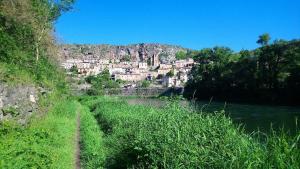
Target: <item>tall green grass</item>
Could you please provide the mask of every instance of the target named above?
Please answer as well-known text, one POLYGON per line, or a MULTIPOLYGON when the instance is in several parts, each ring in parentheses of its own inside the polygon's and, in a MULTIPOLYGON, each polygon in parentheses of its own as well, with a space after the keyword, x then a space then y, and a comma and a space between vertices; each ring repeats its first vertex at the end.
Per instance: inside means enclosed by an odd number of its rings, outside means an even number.
POLYGON ((96 120, 93 115, 89 110, 87 107, 81 107, 80 112, 80 125, 81 123, 80 132, 80 146, 81 150, 80 155, 81 163, 81 167, 85 169, 91 169, 102 168, 104 167, 105 157, 105 152, 103 140, 103 134, 96 120))
POLYGON ((224 116, 223 112, 216 112, 213 114, 208 114, 196 113, 179 106, 174 102, 162 109, 144 106, 132 106, 117 98, 99 97, 101 98, 92 97, 83 99, 83 103, 89 106, 104 133, 104 144, 107 151, 105 166, 107 168, 299 168, 300 164, 300 155, 299 144, 300 132, 296 137, 292 138, 284 134, 275 133, 260 140, 255 139, 246 133, 239 127, 233 124, 231 120, 224 116))
POLYGON ((54 105, 52 109, 48 113, 43 116, 33 118, 31 122, 26 126, 21 126, 12 122, 2 122, 0 125, 0 168, 18 169, 23 168, 51 168, 55 169, 60 168, 75 168, 75 148, 74 139, 76 131, 76 120, 77 108, 79 104, 73 101, 62 101, 61 103, 54 105))

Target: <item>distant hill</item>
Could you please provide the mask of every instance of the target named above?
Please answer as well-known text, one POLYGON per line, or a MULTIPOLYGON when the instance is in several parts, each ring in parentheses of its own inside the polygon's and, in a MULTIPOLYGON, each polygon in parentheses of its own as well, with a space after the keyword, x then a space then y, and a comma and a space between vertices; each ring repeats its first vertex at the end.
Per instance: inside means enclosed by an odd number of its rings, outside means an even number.
POLYGON ((179 46, 172 45, 156 44, 146 44, 140 43, 142 44, 135 44, 122 46, 108 45, 103 45, 71 44, 65 44, 60 46, 60 58, 64 60, 72 58, 78 58, 85 59, 83 58, 114 59, 118 59, 122 60, 126 59, 132 61, 141 61, 151 57, 154 55, 159 55, 160 61, 165 63, 170 62, 175 60, 176 53, 180 51, 185 51, 190 50, 179 46))

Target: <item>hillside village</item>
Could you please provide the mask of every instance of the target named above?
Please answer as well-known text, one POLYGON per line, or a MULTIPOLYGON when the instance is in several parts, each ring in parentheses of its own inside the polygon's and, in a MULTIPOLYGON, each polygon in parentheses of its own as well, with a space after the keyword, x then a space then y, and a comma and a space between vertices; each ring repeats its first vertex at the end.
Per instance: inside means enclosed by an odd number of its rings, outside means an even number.
POLYGON ((127 82, 123 87, 135 87, 137 83, 146 80, 153 82, 152 84, 158 87, 183 87, 188 79, 188 74, 191 70, 194 64, 194 60, 190 58, 179 60, 176 59, 176 54, 181 51, 186 52, 188 51, 182 48, 170 46, 164 46, 157 44, 138 44, 138 45, 113 47, 101 46, 97 48, 94 46, 63 46, 61 56, 64 59, 61 64, 67 71, 76 70, 79 77, 86 77, 92 75, 96 75, 106 70, 108 70, 113 80, 118 80, 127 82))

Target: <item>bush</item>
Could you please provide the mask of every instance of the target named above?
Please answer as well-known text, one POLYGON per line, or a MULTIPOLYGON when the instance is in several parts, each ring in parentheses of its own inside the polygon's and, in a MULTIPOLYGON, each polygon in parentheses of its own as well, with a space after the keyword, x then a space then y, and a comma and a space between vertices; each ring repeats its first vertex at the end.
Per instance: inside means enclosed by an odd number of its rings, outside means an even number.
POLYGON ((173 69, 169 71, 166 75, 168 77, 174 77, 175 75, 175 73, 173 69))
POLYGON ((78 70, 77 66, 72 66, 70 70, 70 72, 72 72, 74 74, 78 74, 78 70))
POLYGON ((150 86, 151 82, 150 81, 144 80, 143 82, 142 80, 141 87, 144 88, 148 88, 150 86))

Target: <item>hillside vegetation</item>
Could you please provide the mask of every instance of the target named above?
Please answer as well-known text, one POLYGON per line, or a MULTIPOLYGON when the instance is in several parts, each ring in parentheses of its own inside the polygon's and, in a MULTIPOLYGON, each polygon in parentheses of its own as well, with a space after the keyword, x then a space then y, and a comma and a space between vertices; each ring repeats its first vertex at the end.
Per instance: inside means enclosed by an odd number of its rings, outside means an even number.
POLYGON ((0 0, 0 68, 1 72, 0 81, 11 83, 35 83, 43 86, 55 88, 57 85, 64 86, 64 78, 63 72, 59 71, 55 63, 55 57, 56 53, 55 40, 53 36, 53 22, 60 16, 62 12, 70 8, 71 0, 58 1, 36 0, 14 0, 10 1, 6 0, 0 0))
POLYGON ((0 83, 8 85, 12 87, 16 85, 28 85, 33 86, 41 91, 39 95, 38 108, 33 114, 32 118, 24 125, 19 124, 14 119, 10 120, 0 121, 0 168, 75 168, 75 144, 71 144, 74 140, 76 128, 76 123, 77 109, 79 104, 69 99, 69 91, 64 72, 58 68, 55 57, 56 53, 55 40, 53 36, 53 24, 60 15, 71 8, 72 0, 49 1, 47 0, 0 0, 0 83))

